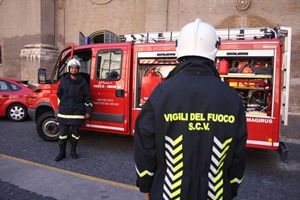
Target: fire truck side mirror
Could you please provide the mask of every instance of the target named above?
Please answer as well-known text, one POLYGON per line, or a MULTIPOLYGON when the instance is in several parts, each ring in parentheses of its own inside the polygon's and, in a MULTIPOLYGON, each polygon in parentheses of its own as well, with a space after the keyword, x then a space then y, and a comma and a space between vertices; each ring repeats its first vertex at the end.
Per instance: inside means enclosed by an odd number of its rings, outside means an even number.
POLYGON ((45 84, 46 82, 46 69, 40 68, 38 70, 38 83, 41 84, 45 84))

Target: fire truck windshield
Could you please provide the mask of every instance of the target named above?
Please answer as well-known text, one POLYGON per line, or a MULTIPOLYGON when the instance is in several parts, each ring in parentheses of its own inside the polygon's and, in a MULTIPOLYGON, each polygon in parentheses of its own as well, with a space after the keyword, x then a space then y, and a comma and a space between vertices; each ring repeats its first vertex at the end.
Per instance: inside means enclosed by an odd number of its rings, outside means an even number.
MULTIPOLYGON (((90 68, 92 51, 89 49, 87 50, 83 50, 75 51, 74 54, 74 58, 78 59, 80 61, 81 65, 80 69, 80 73, 90 74, 90 68)), ((56 67, 54 68, 53 77, 53 82, 57 82, 62 75, 68 72, 67 65, 67 63, 70 58, 70 52, 68 52, 65 56, 64 55, 59 63, 58 67, 56 67)))

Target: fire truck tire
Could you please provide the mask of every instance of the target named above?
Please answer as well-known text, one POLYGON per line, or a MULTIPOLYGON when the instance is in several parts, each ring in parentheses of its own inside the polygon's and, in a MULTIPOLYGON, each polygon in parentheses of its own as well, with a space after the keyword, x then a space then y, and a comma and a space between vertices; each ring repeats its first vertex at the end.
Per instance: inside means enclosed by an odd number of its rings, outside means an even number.
POLYGON ((37 132, 38 134, 43 140, 48 141, 57 141, 59 136, 59 131, 58 124, 55 117, 53 112, 45 112, 40 116, 38 117, 36 125, 37 132))

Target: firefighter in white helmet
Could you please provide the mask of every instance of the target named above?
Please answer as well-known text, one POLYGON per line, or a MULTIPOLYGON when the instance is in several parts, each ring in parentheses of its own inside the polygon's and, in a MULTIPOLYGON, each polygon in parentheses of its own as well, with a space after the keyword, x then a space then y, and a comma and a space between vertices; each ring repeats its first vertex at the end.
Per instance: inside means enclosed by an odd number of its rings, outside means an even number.
POLYGON ((73 58, 68 61, 67 66, 69 72, 60 78, 60 84, 58 88, 57 95, 60 101, 59 104, 59 108, 57 117, 59 125, 59 129, 60 133, 59 138, 59 154, 56 156, 55 161, 60 161, 66 157, 66 146, 68 138, 70 139, 71 147, 70 155, 73 159, 77 159, 78 157, 76 150, 77 145, 80 137, 79 132, 79 127, 84 124, 84 119, 89 118, 90 116, 92 106, 92 101, 87 81, 79 73, 80 63, 77 59, 73 58))
POLYGON ((182 28, 177 45, 177 55, 180 63, 168 76, 164 82, 157 86, 143 107, 136 121, 135 130, 134 153, 137 176, 137 185, 141 192, 146 193, 146 199, 159 200, 177 199, 186 200, 215 199, 222 199, 226 200, 234 198, 237 194, 238 187, 242 180, 245 167, 245 147, 247 134, 245 112, 242 101, 235 91, 221 80, 215 66, 215 57, 220 43, 215 29, 210 25, 201 21, 200 18, 182 28))

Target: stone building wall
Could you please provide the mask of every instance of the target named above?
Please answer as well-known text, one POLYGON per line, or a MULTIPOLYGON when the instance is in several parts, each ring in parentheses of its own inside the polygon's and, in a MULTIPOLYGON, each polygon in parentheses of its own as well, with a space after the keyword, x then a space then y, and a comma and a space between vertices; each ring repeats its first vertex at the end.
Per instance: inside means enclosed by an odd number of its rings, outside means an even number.
POLYGON ((2 64, 0 67, 0 75, 10 77, 21 79, 27 79, 36 82, 36 71, 43 63, 47 69, 51 67, 55 59, 58 51, 55 47, 55 16, 54 18, 55 10, 55 0, 0 0, 0 42, 2 49, 2 64), (49 48, 51 53, 48 55, 44 55, 49 52, 49 48))
POLYGON ((21 64, 20 51, 24 46, 25 44, 32 43, 40 39, 40 28, 39 30, 40 21, 38 10, 35 8, 39 7, 39 0, 23 1, 18 1, 14 0, 10 1, 0 0, 0 38, 2 49, 2 66, 0 67, 3 75, 11 77, 15 77, 20 78, 20 66, 21 64))
MULTIPOLYGON (((300 25, 299 21, 300 17, 300 5, 299 0, 282 0, 280 1, 268 0, 261 1, 257 0, 250 0, 250 6, 244 11, 238 10, 235 4, 235 0, 230 1, 224 0, 84 0, 0 0, 0 45, 2 45, 3 63, 0 67, 0 75, 16 77, 22 77, 21 63, 27 63, 21 60, 21 50, 24 50, 22 55, 28 55, 27 51, 30 45, 35 48, 50 48, 52 57, 45 65, 50 69, 55 57, 53 53, 56 48, 61 49, 66 45, 70 43, 78 43, 78 36, 79 32, 89 35, 94 32, 100 30, 109 30, 118 34, 125 34, 142 32, 165 31, 175 31, 180 30, 182 26, 198 17, 218 28, 249 27, 267 26, 272 27, 280 25, 284 25, 292 27, 293 32, 291 77, 290 82, 291 86, 290 93, 290 112, 296 113, 300 113, 300 25)), ((36 66, 44 62, 38 61, 33 65, 36 66)), ((32 67, 33 72, 37 67, 32 67)))
POLYGON ((242 11, 237 9, 235 1, 217 0, 120 0, 90 0, 86 1, 76 0, 64 0, 65 12, 65 43, 77 42, 78 38, 78 32, 80 31, 88 35, 97 30, 102 30, 107 29, 119 34, 144 32, 163 31, 175 31, 180 30, 182 26, 198 17, 218 28, 255 27, 260 27, 264 26, 271 27, 283 25, 292 27, 293 34, 291 66, 290 93, 290 112, 296 113, 300 113, 300 30, 300 4, 299 0, 284 0, 280 1, 268 0, 261 1, 257 0, 251 0, 248 9, 242 11))

